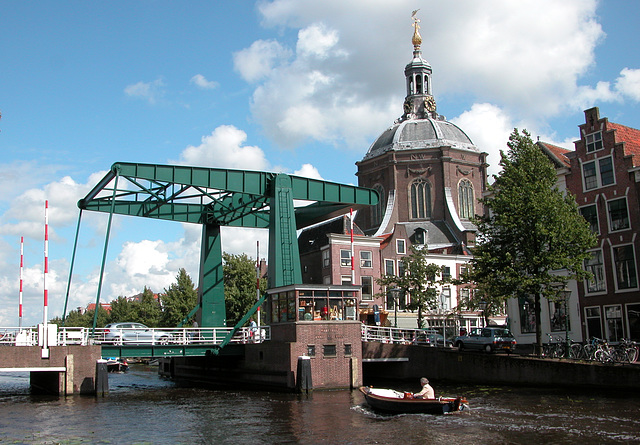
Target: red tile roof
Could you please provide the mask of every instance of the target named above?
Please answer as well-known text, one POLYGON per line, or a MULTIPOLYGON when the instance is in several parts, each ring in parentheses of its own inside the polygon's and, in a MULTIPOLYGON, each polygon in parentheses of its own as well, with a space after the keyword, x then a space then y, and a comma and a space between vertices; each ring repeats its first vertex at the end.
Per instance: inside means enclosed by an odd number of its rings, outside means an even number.
POLYGON ((570 150, 544 142, 538 140, 538 144, 542 146, 557 162, 567 167, 570 167, 570 161, 565 154, 573 152, 570 150))
POLYGON ((616 142, 620 143, 625 141, 624 148, 624 155, 633 157, 632 164, 635 167, 640 165, 640 130, 614 123, 609 122, 607 128, 616 131, 616 142))

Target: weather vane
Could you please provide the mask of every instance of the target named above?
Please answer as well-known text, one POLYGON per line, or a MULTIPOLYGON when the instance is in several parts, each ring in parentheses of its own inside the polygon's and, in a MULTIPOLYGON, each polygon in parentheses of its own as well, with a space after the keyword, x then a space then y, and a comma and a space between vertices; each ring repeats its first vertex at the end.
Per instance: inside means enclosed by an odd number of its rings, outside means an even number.
POLYGON ((422 38, 419 32, 420 26, 419 27, 420 19, 416 17, 416 15, 420 9, 415 9, 412 13, 413 24, 412 25, 414 28, 414 32, 412 40, 413 45, 415 50, 419 49, 422 42, 422 38))

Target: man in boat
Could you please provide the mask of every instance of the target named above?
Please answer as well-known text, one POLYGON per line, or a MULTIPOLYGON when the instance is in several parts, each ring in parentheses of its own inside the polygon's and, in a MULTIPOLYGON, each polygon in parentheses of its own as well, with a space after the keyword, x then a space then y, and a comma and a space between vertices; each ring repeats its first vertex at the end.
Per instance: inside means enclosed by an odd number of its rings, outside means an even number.
POLYGON ((414 398, 431 399, 435 399, 434 389, 429 385, 429 380, 424 377, 420 379, 420 383, 423 389, 419 392, 414 394, 414 398))

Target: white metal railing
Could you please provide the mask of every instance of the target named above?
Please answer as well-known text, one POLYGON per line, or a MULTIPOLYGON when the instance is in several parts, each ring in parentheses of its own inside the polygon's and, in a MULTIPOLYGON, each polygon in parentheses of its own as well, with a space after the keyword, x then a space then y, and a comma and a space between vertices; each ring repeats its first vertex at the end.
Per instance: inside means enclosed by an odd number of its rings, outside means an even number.
MULTIPOLYGON (((151 328, 142 330, 134 328, 112 329, 97 328, 92 334, 92 328, 66 327, 59 327, 55 325, 47 325, 49 332, 48 346, 87 345, 174 345, 220 344, 233 328, 151 328)), ((42 331, 37 327, 20 328, 16 327, 0 328, 0 345, 19 346, 42 346, 42 331)), ((269 326, 261 326, 260 329, 247 327, 239 328, 229 342, 236 344, 260 343, 271 339, 271 331, 269 326)))
POLYGON ((413 329, 373 326, 366 325, 362 324, 362 341, 368 342, 372 341, 384 343, 403 344, 411 344, 431 346, 450 346, 450 342, 442 341, 442 339, 435 341, 434 332, 426 331, 423 329, 413 329))

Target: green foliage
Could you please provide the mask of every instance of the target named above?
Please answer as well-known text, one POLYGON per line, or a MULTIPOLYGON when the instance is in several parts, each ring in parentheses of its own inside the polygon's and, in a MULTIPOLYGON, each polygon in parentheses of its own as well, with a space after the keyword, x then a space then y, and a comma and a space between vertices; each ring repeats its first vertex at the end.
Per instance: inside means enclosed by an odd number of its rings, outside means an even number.
POLYGON ((191 277, 187 274, 185 269, 181 268, 176 278, 176 283, 171 284, 169 289, 165 289, 165 294, 161 296, 161 300, 163 311, 160 325, 168 327, 177 326, 196 306, 198 302, 197 292, 191 277))
MULTIPOLYGON (((256 302, 257 297, 256 288, 256 266, 254 261, 245 254, 239 255, 234 255, 223 252, 223 272, 225 292, 225 302, 228 326, 234 326, 243 317, 256 302)), ((266 289, 266 280, 260 279, 260 287, 261 295, 266 289)))
MULTIPOLYGON (((93 310, 82 313, 78 310, 69 311, 65 320, 65 327, 82 327, 91 328, 93 325, 94 312, 93 310)), ((108 322, 109 318, 109 314, 101 305, 98 310, 98 314, 96 327, 100 328, 105 326, 108 322)), ((62 326, 62 321, 60 317, 56 317, 50 320, 50 323, 62 326)))
POLYGON ((117 299, 112 301, 111 304, 110 322, 126 322, 137 321, 137 312, 134 306, 135 303, 126 297, 120 296, 117 299))
POLYGON ((508 298, 523 295, 534 295, 536 299, 537 341, 541 345, 540 309, 539 297, 556 299, 558 290, 553 286, 571 279, 584 279, 583 261, 588 257, 587 250, 595 244, 596 240, 583 217, 579 214, 574 197, 557 190, 555 168, 551 162, 533 142, 526 131, 520 132, 516 129, 510 136, 508 154, 501 153, 502 171, 488 189, 490 195, 480 201, 486 206, 487 213, 477 218, 476 222, 480 234, 471 264, 469 279, 477 284, 478 290, 490 307, 500 307, 508 298))
POLYGON ((134 303, 135 315, 137 321, 151 327, 159 327, 163 315, 160 303, 154 296, 153 292, 145 286, 142 294, 139 300, 134 303))
POLYGON ((386 287, 388 293, 390 289, 397 288, 401 290, 401 295, 410 294, 410 302, 406 307, 411 310, 417 310, 417 323, 419 328, 423 328, 423 315, 425 311, 436 309, 438 305, 438 298, 436 285, 444 282, 447 280, 437 280, 442 272, 442 267, 431 263, 427 263, 427 255, 428 251, 426 247, 421 249, 412 246, 410 254, 402 258, 405 272, 404 275, 386 275, 376 280, 377 284, 386 287))

